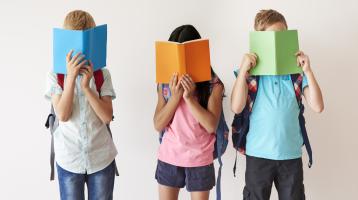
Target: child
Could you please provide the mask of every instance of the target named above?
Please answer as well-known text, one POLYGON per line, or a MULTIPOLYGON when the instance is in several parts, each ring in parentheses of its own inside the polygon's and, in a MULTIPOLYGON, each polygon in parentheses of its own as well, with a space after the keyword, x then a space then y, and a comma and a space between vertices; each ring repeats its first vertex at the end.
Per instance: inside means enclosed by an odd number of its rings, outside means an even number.
MULTIPOLYGON (((298 117, 299 113, 299 109, 290 75, 280 75, 276 76, 263 76, 259 77, 259 85, 256 98, 250 118, 249 131, 246 140, 246 170, 245 179, 246 185, 243 192, 244 199, 257 200, 269 200, 273 181, 278 192, 279 199, 286 200, 301 200, 305 199, 303 179, 302 154, 301 148, 303 143, 298 117)), ((314 111, 319 113, 323 111, 324 105, 321 91, 311 68, 309 58, 301 51, 296 54, 298 63, 304 73, 302 87, 303 94, 308 104, 314 111)), ((248 88, 246 80, 248 76, 248 71, 256 65, 257 57, 254 53, 249 53, 244 55, 237 78, 234 85, 231 98, 232 110, 236 113, 241 113, 245 106, 248 94, 248 88)), ((273 10, 262 10, 256 15, 255 22, 255 31, 278 31, 287 30, 287 25, 284 16, 273 10)))
MULTIPOLYGON (((191 194, 191 199, 206 200, 209 198, 209 194, 215 183, 215 174, 213 162, 213 157, 215 138, 215 132, 219 121, 222 108, 222 100, 224 88, 222 83, 212 70, 212 80, 198 83, 194 83, 189 75, 185 75, 179 78, 177 74, 172 75, 169 85, 171 97, 167 102, 163 96, 162 89, 162 85, 158 85, 158 101, 154 117, 154 125, 156 130, 165 132, 159 149, 158 158, 158 162, 155 177, 159 185, 159 199, 166 200, 178 199, 179 190, 185 186, 191 194)), ((175 29, 170 36, 169 41, 182 42, 201 38, 197 30, 192 25, 184 25, 175 29)))
MULTIPOLYGON (((49 75, 48 90, 45 96, 52 101, 56 115, 60 121, 59 125, 54 134, 54 142, 58 175, 61 200, 79 200, 84 199, 84 185, 87 184, 88 195, 88 199, 103 199, 108 200, 113 199, 113 191, 115 172, 115 168, 114 159, 117 154, 116 148, 106 127, 110 122, 112 118, 112 101, 115 97, 115 93, 113 89, 110 74, 107 69, 102 69, 103 77, 104 81, 99 93, 97 92, 95 82, 93 78, 93 67, 91 61, 85 59, 85 55, 78 53, 73 56, 71 50, 66 57, 67 63, 67 74, 64 79, 64 86, 59 85, 57 78, 57 74, 51 73, 49 75)), ((95 27, 96 25, 91 15, 84 11, 76 10, 69 13, 66 17, 64 23, 64 28, 72 30, 83 30, 95 27)))

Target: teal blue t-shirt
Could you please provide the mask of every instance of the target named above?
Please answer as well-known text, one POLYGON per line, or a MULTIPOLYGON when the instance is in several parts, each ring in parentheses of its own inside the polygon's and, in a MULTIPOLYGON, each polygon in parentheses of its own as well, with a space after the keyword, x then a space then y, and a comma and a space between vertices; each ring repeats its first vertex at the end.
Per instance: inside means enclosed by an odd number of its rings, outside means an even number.
MULTIPOLYGON (((303 142, 298 118, 299 114, 299 109, 290 75, 269 75, 265 76, 260 76, 257 95, 250 118, 250 128, 247 136, 246 149, 246 154, 250 156, 275 160, 285 160, 299 158, 302 154, 302 150, 301 150, 303 142)), ((308 85, 306 76, 303 76, 302 91, 308 85)))

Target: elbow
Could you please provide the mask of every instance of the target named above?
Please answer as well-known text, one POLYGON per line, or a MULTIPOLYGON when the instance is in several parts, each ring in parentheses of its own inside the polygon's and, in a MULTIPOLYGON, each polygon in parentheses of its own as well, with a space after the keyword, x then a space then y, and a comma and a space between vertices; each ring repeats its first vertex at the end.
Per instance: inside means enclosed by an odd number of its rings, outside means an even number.
POLYGON ((244 108, 244 105, 238 104, 240 105, 232 104, 231 108, 232 112, 235 112, 233 113, 238 114, 242 112, 244 108))
POLYGON ((110 124, 113 118, 113 117, 112 113, 111 115, 108 115, 101 118, 101 121, 105 124, 110 124))
POLYGON ((206 131, 210 134, 216 133, 217 128, 218 126, 218 122, 219 124, 218 120, 214 120, 216 121, 213 121, 205 127, 206 131))
POLYGON ((154 122, 154 127, 157 132, 161 132, 165 127, 162 126, 157 123, 154 122))
POLYGON ((206 129, 209 134, 211 134, 216 132, 216 127, 209 127, 207 128, 206 129))
POLYGON ((324 110, 324 105, 320 105, 322 106, 318 106, 315 110, 316 113, 322 113, 324 110))
POLYGON ((110 124, 112 120, 111 118, 104 118, 106 119, 102 119, 102 122, 105 124, 110 124))
POLYGON ((61 114, 59 114, 58 117, 59 121, 64 122, 65 122, 69 121, 70 117, 69 115, 61 114))
POLYGON ((164 127, 161 125, 160 124, 156 119, 155 117, 153 120, 155 130, 158 132, 160 132, 166 127, 164 127))

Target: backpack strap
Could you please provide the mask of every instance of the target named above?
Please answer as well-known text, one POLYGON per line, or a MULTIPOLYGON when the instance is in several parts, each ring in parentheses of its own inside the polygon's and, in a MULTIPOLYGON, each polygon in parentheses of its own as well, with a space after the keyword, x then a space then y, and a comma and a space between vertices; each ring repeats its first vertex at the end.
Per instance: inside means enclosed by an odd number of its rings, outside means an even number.
POLYGON ((101 88, 104 82, 104 79, 103 72, 100 68, 100 70, 98 70, 94 72, 93 71, 93 76, 94 78, 97 91, 100 95, 101 91, 101 88))
POLYGON ((62 89, 63 91, 64 87, 64 81, 65 75, 63 74, 57 74, 57 82, 60 86, 62 89))
POLYGON ((300 111, 299 116, 299 123, 303 140, 309 159, 308 167, 311 168, 311 167, 313 163, 313 155, 312 150, 308 136, 305 124, 305 119, 303 114, 304 112, 304 105, 302 102, 302 96, 303 92, 302 89, 303 75, 301 74, 291 74, 291 80, 294 88, 295 94, 300 111))

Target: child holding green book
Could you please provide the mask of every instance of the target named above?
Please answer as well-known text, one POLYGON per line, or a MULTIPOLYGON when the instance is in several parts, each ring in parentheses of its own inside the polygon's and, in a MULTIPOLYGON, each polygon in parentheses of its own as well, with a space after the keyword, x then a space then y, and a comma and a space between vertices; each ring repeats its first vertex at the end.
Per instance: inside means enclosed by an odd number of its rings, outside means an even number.
MULTIPOLYGON (((291 81, 292 75, 288 74, 284 75, 264 75, 252 77, 248 72, 255 67, 260 58, 254 53, 248 53, 244 55, 240 67, 233 89, 231 99, 231 106, 233 111, 238 114, 242 113, 246 106, 252 106, 250 112, 249 128, 247 133, 245 150, 246 158, 245 187, 243 193, 244 199, 257 200, 269 200, 272 186, 274 182, 280 199, 287 200, 300 200, 305 199, 303 179, 302 154, 302 145, 304 141, 302 134, 299 120, 300 108, 296 98, 300 98, 302 94, 308 104, 314 111, 319 113, 323 111, 324 107, 323 99, 321 91, 311 67, 309 57, 301 51, 296 52, 297 65, 301 68, 303 72, 301 88, 295 88, 291 81), (256 98, 255 103, 249 101, 251 98, 250 93, 256 93, 256 98), (252 82, 249 80, 256 80, 252 82)), ((262 10, 256 15, 255 22, 255 31, 283 31, 287 30, 287 25, 284 16, 275 10, 262 10)))

